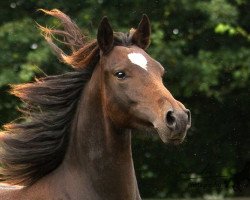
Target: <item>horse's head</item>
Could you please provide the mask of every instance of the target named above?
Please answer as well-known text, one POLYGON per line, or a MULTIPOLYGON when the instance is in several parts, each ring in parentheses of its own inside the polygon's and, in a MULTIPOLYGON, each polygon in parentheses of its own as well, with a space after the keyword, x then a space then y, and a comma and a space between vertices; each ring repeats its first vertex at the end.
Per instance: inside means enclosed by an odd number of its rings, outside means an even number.
POLYGON ((191 125, 191 115, 189 110, 181 103, 175 99, 169 91, 163 84, 162 78, 164 74, 164 69, 161 64, 149 56, 144 50, 148 47, 150 40, 150 24, 148 18, 144 15, 137 29, 131 30, 126 42, 130 45, 123 46, 118 44, 116 37, 107 19, 103 18, 98 30, 97 41, 102 54, 100 60, 102 71, 103 91, 103 98, 105 99, 106 111, 113 124, 119 127, 132 128, 153 127, 158 133, 163 142, 176 144, 180 143, 184 140, 187 131, 191 125))

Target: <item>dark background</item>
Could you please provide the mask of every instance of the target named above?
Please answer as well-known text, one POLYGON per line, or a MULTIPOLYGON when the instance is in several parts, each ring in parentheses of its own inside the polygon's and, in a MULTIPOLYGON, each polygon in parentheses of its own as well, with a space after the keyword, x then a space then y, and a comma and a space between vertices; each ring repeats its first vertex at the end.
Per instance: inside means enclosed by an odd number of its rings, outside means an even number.
POLYGON ((167 72, 164 80, 166 85, 175 97, 184 103, 192 111, 192 127, 185 142, 177 147, 165 145, 157 138, 135 133, 133 140, 134 161, 140 190, 143 197, 185 197, 234 196, 249 196, 250 178, 250 122, 249 118, 250 108, 250 0, 205 0, 201 1, 191 0, 164 0, 160 1, 124 0, 120 1, 94 0, 83 1, 77 0, 64 1, 46 0, 41 1, 29 0, 14 0, 12 1, 0 1, 0 125, 13 120, 19 115, 15 109, 21 104, 17 99, 7 93, 10 84, 28 82, 46 74, 58 74, 68 70, 67 66, 58 62, 47 46, 36 27, 36 22, 49 27, 59 27, 59 22, 36 11, 40 8, 49 9, 58 8, 73 18, 86 34, 95 37, 97 27, 100 20, 104 15, 108 16, 114 30, 127 32, 131 27, 136 27, 144 12, 148 15, 152 24, 152 42, 148 51, 150 55, 162 63, 167 72))

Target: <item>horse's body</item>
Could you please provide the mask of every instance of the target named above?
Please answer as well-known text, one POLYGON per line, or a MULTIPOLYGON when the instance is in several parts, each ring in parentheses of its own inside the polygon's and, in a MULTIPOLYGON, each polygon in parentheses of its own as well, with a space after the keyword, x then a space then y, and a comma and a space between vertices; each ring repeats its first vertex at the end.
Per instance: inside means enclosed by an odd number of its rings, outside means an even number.
MULTIPOLYGON (((53 49, 59 54, 59 58, 79 69, 86 67, 85 65, 91 66, 90 60, 96 58, 95 64, 87 80, 80 78, 86 74, 79 72, 74 72, 68 80, 78 83, 78 79, 86 82, 83 87, 82 81, 77 87, 68 86, 68 81, 63 81, 65 77, 60 77, 60 86, 53 86, 58 77, 46 78, 41 82, 36 82, 34 87, 30 84, 14 88, 14 93, 25 101, 38 104, 43 108, 55 109, 51 106, 58 106, 62 109, 62 123, 50 124, 50 118, 42 119, 42 125, 40 129, 36 127, 38 123, 30 124, 23 126, 13 125, 7 128, 7 132, 21 131, 25 128, 42 132, 43 136, 30 139, 31 135, 26 137, 11 136, 7 133, 0 136, 3 148, 1 161, 3 165, 1 180, 12 185, 21 184, 26 187, 15 189, 0 189, 0 199, 9 200, 104 200, 134 200, 141 199, 139 193, 133 165, 131 146, 131 129, 151 128, 156 129, 164 142, 182 143, 190 124, 190 113, 180 102, 176 101, 162 83, 161 78, 164 69, 143 50, 148 47, 150 30, 148 20, 145 15, 138 28, 123 40, 118 40, 104 17, 99 27, 97 39, 98 47, 88 47, 93 54, 85 55, 84 50, 73 53, 71 57, 67 57, 47 38, 53 49), (53 96, 59 90, 65 91, 69 103, 63 102, 53 96), (46 99, 46 93, 51 92, 53 103, 48 98, 46 102, 41 102, 42 97, 46 99), (35 146, 37 143, 37 148, 26 150, 25 144, 35 146), (17 153, 20 158, 27 156, 30 162, 14 157, 17 153), (70 96, 70 92, 75 92, 75 96, 70 96), (14 153, 13 146, 19 150, 14 153), (70 120, 66 121, 67 116, 70 116, 70 120), (62 156, 59 160, 56 155, 62 156), (50 127, 45 130, 43 126, 50 127), (54 133, 49 128, 54 128, 54 133), (33 90, 38 92, 32 94, 33 90)), ((47 13, 65 20, 65 15, 56 10, 47 13)), ((37 114, 40 121, 41 114, 37 114)))

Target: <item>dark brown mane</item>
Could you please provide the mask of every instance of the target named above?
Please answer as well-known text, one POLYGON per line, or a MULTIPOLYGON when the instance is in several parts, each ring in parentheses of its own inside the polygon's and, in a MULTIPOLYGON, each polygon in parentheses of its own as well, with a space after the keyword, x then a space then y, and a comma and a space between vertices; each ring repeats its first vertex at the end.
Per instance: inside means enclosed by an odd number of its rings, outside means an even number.
MULTIPOLYGON (((99 61, 100 51, 96 40, 90 40, 84 35, 73 21, 66 15, 58 10, 44 11, 44 12, 59 19, 62 23, 64 30, 54 30, 39 26, 42 31, 45 38, 59 59, 65 63, 72 66, 76 71, 61 75, 45 77, 33 83, 24 84, 13 86, 12 93, 21 99, 26 105, 23 111, 24 119, 21 123, 12 123, 4 126, 5 130, 0 133, 0 161, 1 165, 0 174, 0 181, 12 184, 30 185, 52 171, 60 165, 64 158, 69 138, 69 134, 72 120, 74 116, 82 90, 86 82, 90 79, 93 69, 99 61), (62 42, 71 49, 70 55, 65 54, 53 41, 56 36, 63 37, 62 42)), ((129 34, 119 33, 114 34, 115 45, 127 46, 131 45, 131 35, 133 31, 129 34)))
POLYGON ((23 112, 25 120, 21 123, 13 123, 5 125, 5 131, 1 133, 1 156, 0 161, 2 164, 0 180, 13 184, 22 184, 29 185, 54 169, 62 162, 66 149, 68 141, 70 125, 76 109, 78 100, 85 83, 89 80, 91 74, 86 70, 84 71, 72 72, 61 75, 48 77, 41 79, 34 83, 19 85, 13 87, 13 93, 26 103, 26 107, 23 112))

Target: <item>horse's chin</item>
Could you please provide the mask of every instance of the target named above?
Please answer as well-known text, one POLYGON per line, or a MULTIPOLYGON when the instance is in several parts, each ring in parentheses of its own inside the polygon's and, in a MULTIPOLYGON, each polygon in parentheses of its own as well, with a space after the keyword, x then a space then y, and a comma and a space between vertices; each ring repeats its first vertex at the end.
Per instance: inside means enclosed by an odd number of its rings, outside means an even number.
POLYGON ((178 136, 177 136, 174 134, 168 129, 163 130, 158 128, 156 128, 158 134, 161 140, 166 144, 170 144, 177 145, 181 144, 184 140, 186 135, 186 133, 182 134, 178 136))

